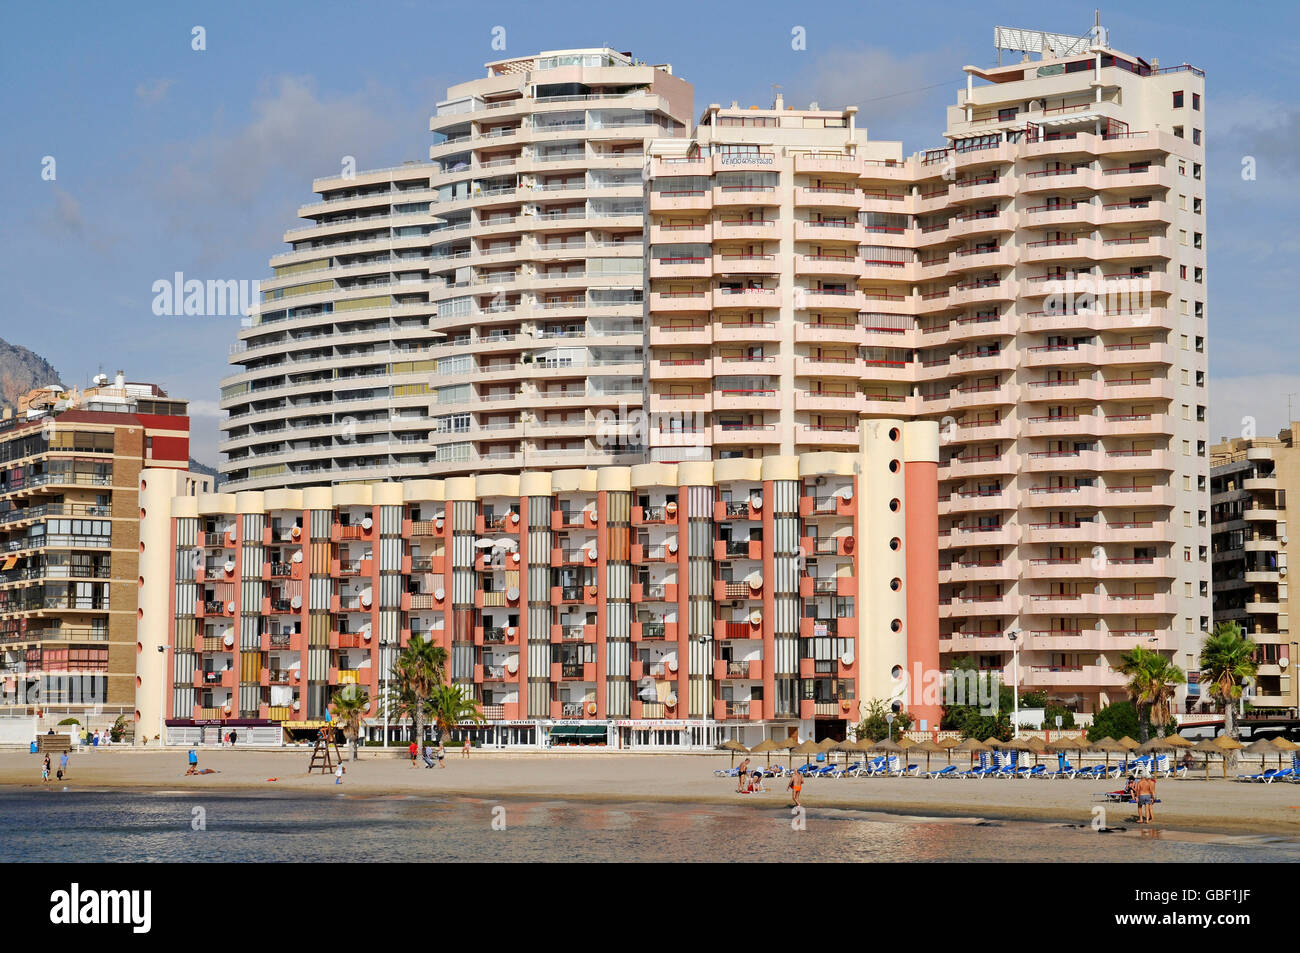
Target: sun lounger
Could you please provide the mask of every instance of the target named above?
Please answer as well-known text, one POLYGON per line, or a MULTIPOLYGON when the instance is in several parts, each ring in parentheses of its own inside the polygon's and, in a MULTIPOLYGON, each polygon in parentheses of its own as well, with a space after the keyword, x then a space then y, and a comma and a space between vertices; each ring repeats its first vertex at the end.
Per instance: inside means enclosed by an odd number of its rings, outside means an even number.
POLYGON ((948 765, 940 769, 927 772, 923 776, 930 778, 946 778, 956 776, 958 772, 957 766, 952 765, 948 765))

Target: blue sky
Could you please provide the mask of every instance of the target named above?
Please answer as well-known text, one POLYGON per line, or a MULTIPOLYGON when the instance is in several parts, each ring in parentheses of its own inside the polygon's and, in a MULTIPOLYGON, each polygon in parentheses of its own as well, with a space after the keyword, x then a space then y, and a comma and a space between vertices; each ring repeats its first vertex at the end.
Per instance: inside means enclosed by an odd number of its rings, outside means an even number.
MULTIPOLYGON (((11 4, 0 15, 0 97, 6 130, 0 145, 0 276, 7 291, 0 336, 47 356, 71 384, 123 366, 132 379, 151 379, 193 402, 197 456, 216 463, 217 389, 238 319, 154 316, 152 282, 178 272, 201 279, 262 279, 315 176, 338 172, 343 155, 355 156, 360 169, 427 157, 429 114, 448 84, 479 76, 484 62, 504 55, 490 48, 494 27, 505 27, 506 56, 562 47, 611 45, 651 62, 668 62, 695 86, 696 113, 709 102, 767 103, 779 83, 789 105, 857 103, 872 138, 902 139, 907 152, 940 144, 944 107, 963 83, 963 64, 991 65, 994 24, 1083 34, 1093 22, 1091 3, 680 3, 428 3, 376 2, 257 3, 11 4), (791 30, 805 27, 807 50, 791 49, 791 30), (206 51, 190 49, 195 25, 206 31, 206 51), (45 156, 55 159, 55 180, 41 178, 45 156)), ((1102 12, 1114 47, 1168 65, 1187 61, 1206 70, 1212 438, 1239 432, 1242 415, 1255 415, 1261 435, 1284 425, 1288 393, 1300 391, 1293 291, 1300 282, 1300 110, 1293 93, 1300 20, 1296 5, 1150 2, 1102 12), (1256 160, 1257 178, 1243 182, 1240 163, 1248 154, 1256 160)))

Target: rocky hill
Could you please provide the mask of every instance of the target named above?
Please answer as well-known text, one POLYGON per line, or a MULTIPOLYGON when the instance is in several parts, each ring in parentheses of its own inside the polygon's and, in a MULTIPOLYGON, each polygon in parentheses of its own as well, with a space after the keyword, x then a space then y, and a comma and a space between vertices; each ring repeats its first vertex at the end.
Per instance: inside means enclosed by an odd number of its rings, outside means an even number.
POLYGON ((14 406, 19 397, 36 387, 63 382, 57 370, 44 358, 24 347, 0 339, 0 404, 14 406))

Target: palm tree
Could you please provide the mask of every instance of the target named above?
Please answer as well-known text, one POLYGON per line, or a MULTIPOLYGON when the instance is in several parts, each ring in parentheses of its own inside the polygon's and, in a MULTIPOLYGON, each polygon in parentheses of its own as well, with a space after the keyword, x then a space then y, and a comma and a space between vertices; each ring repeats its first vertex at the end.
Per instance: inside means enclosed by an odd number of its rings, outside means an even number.
POLYGON ((352 761, 357 761, 357 744, 361 728, 361 720, 369 704, 369 697, 367 692, 356 685, 344 685, 336 692, 331 701, 334 716, 341 721, 345 737, 350 745, 352 761))
POLYGON ((1129 676, 1128 691, 1138 710, 1140 739, 1144 744, 1148 739, 1150 725, 1167 725, 1171 717, 1172 700, 1178 685, 1186 683, 1185 673, 1159 652, 1137 645, 1131 650, 1121 654, 1119 671, 1129 676))
POLYGON ((413 637, 399 655, 394 665, 394 678, 399 689, 399 696, 402 691, 409 693, 411 705, 410 711, 414 724, 417 744, 422 745, 426 707, 435 690, 445 681, 445 669, 448 659, 448 653, 445 649, 424 638, 413 637))
POLYGON ((467 694, 462 685, 441 685, 434 692, 429 701, 430 713, 434 722, 435 731, 439 739, 459 723, 467 721, 479 722, 484 720, 477 701, 471 696, 467 694))
POLYGON ((1256 643, 1245 637, 1240 626, 1234 622, 1223 622, 1215 625, 1213 633, 1209 635, 1203 645, 1200 660, 1200 679, 1202 684, 1208 683, 1210 695, 1223 706, 1225 734, 1235 739, 1239 734, 1235 719, 1234 702, 1241 698, 1243 680, 1255 676, 1257 665, 1254 657, 1257 649, 1256 643))
POLYGON ((414 740, 414 718, 415 710, 418 706, 414 693, 403 683, 397 680, 396 672, 389 681, 387 692, 381 702, 380 713, 382 717, 386 716, 390 723, 400 725, 405 721, 410 721, 407 730, 408 740, 414 740))

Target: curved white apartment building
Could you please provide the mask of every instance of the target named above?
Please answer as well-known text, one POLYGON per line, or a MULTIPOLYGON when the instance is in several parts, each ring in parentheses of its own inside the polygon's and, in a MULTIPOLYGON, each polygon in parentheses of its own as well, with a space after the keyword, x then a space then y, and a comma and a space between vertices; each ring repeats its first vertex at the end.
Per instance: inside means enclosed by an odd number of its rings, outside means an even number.
POLYGON ((641 462, 643 454, 637 422, 643 394, 642 315, 645 144, 651 139, 685 135, 692 110, 692 89, 666 66, 650 66, 609 48, 552 52, 487 64, 487 77, 453 87, 429 124, 439 140, 430 149, 431 162, 316 181, 321 200, 299 210, 312 223, 285 233, 292 250, 272 259, 274 277, 262 284, 262 298, 234 348, 230 362, 242 368, 223 381, 225 473, 231 489, 256 489, 460 473, 641 462))
POLYGON ((946 147, 903 158, 898 143, 870 142, 850 110, 708 107, 691 141, 652 144, 647 320, 651 458, 658 461, 714 459, 850 447, 864 416, 917 416, 940 421, 940 652, 1015 677, 1015 647, 1020 688, 1076 701, 1085 714, 1125 695, 1118 655, 1137 644, 1166 651, 1185 669, 1195 669, 1201 631, 1209 622, 1203 73, 1187 66, 1166 69, 1098 45, 1075 55, 1031 60, 990 70, 966 67, 967 87, 947 113, 946 147))

